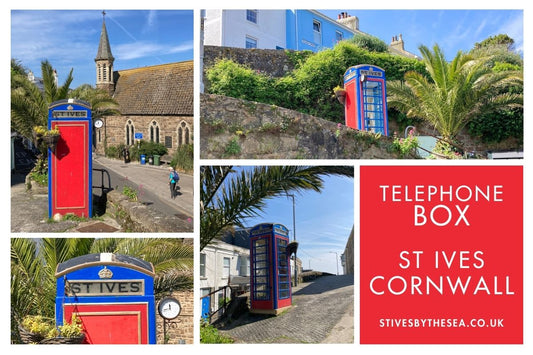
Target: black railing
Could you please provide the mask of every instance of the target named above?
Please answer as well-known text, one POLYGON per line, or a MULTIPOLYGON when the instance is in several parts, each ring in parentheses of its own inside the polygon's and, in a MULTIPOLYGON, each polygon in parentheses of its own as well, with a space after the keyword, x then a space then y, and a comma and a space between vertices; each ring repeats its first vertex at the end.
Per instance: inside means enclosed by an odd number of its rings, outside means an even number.
POLYGON ((201 303, 202 305, 202 300, 209 297, 210 302, 209 306, 209 310, 208 314, 202 314, 202 317, 210 323, 212 323, 217 320, 224 316, 227 310, 229 304, 231 300, 227 297, 232 295, 232 290, 230 286, 224 286, 220 288, 209 293, 205 295, 200 298, 201 303), (211 312, 211 305, 212 301, 211 296, 220 292, 221 290, 223 299, 221 303, 219 298, 219 308, 211 312))
POLYGON ((102 169, 92 168, 93 172, 100 172, 101 174, 100 182, 101 182, 99 186, 92 186, 93 189, 101 189, 102 194, 107 193, 112 190, 111 185, 111 178, 109 173, 106 169, 102 169), (105 177, 107 177, 107 184, 105 184, 106 180, 105 177))

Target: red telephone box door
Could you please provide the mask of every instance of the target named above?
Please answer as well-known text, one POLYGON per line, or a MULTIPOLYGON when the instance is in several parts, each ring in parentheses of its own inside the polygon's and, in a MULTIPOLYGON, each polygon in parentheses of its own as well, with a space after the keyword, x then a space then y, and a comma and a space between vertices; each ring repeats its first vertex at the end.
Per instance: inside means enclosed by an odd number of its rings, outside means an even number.
POLYGON ((144 344, 148 343, 148 305, 144 303, 125 303, 109 304, 86 304, 64 305, 64 311, 65 319, 71 319, 74 312, 81 321, 86 335, 86 342, 92 344, 144 344))
POLYGON ((52 173, 51 186, 51 217, 57 213, 64 215, 68 213, 72 213, 81 217, 89 217, 89 206, 90 202, 89 189, 89 141, 89 121, 53 121, 51 125, 52 129, 59 129, 61 133, 61 138, 56 146, 54 154, 51 154, 52 173))

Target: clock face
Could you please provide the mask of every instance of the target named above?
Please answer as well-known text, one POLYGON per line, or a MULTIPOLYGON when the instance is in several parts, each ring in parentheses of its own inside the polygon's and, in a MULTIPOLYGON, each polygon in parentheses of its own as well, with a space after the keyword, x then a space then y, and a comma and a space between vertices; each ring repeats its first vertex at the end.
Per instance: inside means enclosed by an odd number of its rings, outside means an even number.
POLYGON ((103 125, 103 121, 98 119, 98 121, 97 119, 94 123, 94 126, 97 128, 101 128, 103 125))
POLYGON ((171 319, 176 318, 179 314, 181 310, 181 307, 179 301, 174 298, 170 297, 168 297, 161 300, 158 307, 159 314, 164 318, 167 319, 171 319))

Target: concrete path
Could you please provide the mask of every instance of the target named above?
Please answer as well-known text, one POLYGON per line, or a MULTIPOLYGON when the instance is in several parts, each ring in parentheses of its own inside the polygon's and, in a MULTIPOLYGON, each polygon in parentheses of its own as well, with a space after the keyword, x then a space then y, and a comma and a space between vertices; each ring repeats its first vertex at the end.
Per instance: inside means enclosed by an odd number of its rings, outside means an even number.
POLYGON ((327 276, 321 277, 312 282, 304 283, 293 289, 293 306, 285 312, 277 316, 269 316, 249 314, 242 317, 235 322, 221 329, 221 333, 235 339, 236 343, 354 343, 354 325, 353 321, 354 301, 354 280, 353 275, 342 275, 340 276, 327 276))

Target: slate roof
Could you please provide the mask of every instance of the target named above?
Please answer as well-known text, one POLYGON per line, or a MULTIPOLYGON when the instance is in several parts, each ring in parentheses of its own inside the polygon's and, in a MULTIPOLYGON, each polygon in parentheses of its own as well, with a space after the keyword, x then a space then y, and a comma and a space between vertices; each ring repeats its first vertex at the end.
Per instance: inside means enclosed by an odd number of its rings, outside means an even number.
POLYGON ((238 230, 230 231, 226 232, 220 239, 224 242, 233 245, 241 247, 246 249, 250 249, 249 232, 250 229, 236 229, 238 230))
POLYGON ((193 116, 193 61, 185 61, 154 66, 124 70, 114 72, 115 91, 113 97, 119 104, 119 109, 122 115, 179 116, 193 116))
POLYGON ((95 60, 95 61, 100 60, 109 60, 113 61, 115 59, 114 58, 111 52, 111 48, 109 42, 107 31, 105 24, 105 19, 102 24, 102 28, 101 33, 98 50, 95 60))

